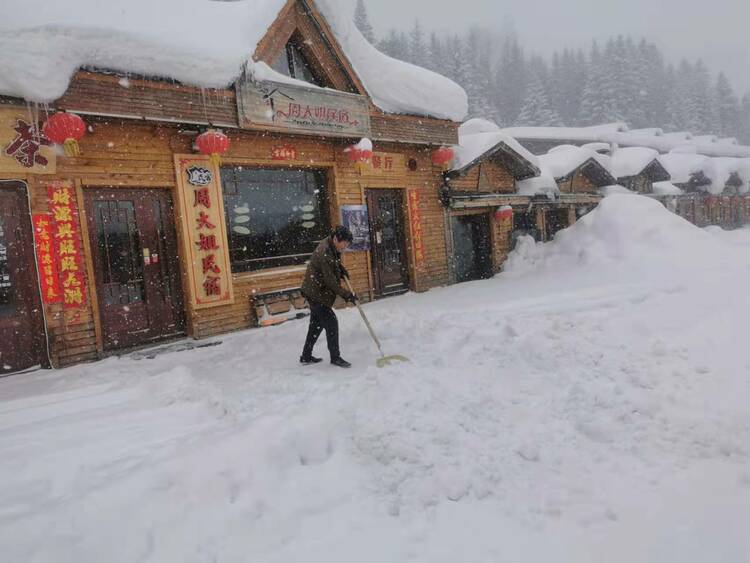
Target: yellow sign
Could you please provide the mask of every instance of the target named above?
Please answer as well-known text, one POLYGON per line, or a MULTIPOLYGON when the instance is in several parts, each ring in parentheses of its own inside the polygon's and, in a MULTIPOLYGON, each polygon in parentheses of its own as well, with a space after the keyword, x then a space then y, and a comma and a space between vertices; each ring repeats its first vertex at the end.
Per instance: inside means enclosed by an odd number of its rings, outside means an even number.
POLYGON ((183 235, 184 256, 187 261, 187 270, 189 289, 189 295, 193 308, 198 309, 234 303, 234 298, 223 202, 218 168, 213 164, 208 156, 188 155, 175 155, 175 164, 177 176, 177 198, 183 235))
POLYGON ((24 108, 5 108, 0 110, 0 174, 53 174, 56 170, 56 155, 50 141, 43 136, 40 126, 36 126, 29 112, 24 108))

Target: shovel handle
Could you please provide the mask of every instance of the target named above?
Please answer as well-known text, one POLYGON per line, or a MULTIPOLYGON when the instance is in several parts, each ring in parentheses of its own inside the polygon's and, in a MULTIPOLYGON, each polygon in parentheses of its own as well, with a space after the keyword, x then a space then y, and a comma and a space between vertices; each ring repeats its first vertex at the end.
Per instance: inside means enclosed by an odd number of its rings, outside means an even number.
MULTIPOLYGON (((385 357, 379 340, 374 331, 357 299, 355 299, 355 304, 374 342, 375 342, 381 357, 385 357)), ((349 290, 356 298, 356 295, 347 276, 343 276, 349 290)))

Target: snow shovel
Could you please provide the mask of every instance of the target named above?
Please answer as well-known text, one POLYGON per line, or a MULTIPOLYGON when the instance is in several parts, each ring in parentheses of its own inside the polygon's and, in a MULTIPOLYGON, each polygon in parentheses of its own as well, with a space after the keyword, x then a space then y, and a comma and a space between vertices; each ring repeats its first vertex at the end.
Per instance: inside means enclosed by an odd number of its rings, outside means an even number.
MULTIPOLYGON (((406 362, 410 360, 402 355, 394 355, 386 356, 383 351, 379 340, 374 331, 357 299, 355 300, 355 304, 369 332, 377 347, 381 357, 377 361, 377 366, 381 368, 391 364, 393 361, 406 362)), ((347 286, 350 292, 356 295, 354 292, 348 277, 344 277, 347 286)))

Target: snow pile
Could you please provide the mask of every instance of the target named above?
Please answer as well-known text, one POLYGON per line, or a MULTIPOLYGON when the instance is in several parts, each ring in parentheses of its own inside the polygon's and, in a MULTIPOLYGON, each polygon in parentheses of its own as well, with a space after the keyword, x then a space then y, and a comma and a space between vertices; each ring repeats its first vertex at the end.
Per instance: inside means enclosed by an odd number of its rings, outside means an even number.
POLYGON ((535 166, 538 166, 539 161, 538 158, 525 148, 513 138, 499 132, 491 132, 465 133, 466 130, 459 128, 459 145, 453 146, 455 155, 452 167, 453 170, 461 170, 501 144, 504 145, 535 166))
MULTIPOLYGON (((136 0, 109 2, 90 0, 51 3, 43 0, 7 0, 3 7, 3 18, 0 22, 0 93, 39 102, 50 102, 62 96, 77 68, 88 66, 141 75, 166 77, 200 87, 226 87, 237 79, 246 61, 251 74, 256 71, 256 64, 248 60, 286 2, 282 0, 242 0, 234 2, 215 2, 203 0, 136 0)), ((433 72, 387 57, 369 44, 355 27, 352 18, 352 6, 340 0, 316 0, 315 4, 326 17, 336 37, 376 105, 387 112, 423 115, 459 121, 465 116, 468 105, 466 93, 457 84, 433 72)), ((265 65, 257 65, 258 77, 286 80, 265 65)))
POLYGON ((516 182, 517 192, 519 195, 528 196, 545 195, 551 200, 555 200, 560 193, 558 184, 550 173, 543 170, 539 176, 533 177, 516 182))
POLYGON ((459 128, 459 135, 466 136, 481 133, 494 133, 500 131, 500 127, 492 121, 480 118, 473 118, 463 123, 459 128))
POLYGON ((638 175, 659 156, 656 150, 643 147, 628 147, 615 150, 611 157, 611 171, 616 178, 625 178, 638 175))
POLYGON ((300 366, 296 359, 307 330, 306 321, 222 336, 220 345, 138 361, 126 356, 55 372, 41 372, 0 379, 0 541, 3 562, 133 563, 264 562, 349 563, 546 562, 668 563, 745 562, 750 551, 750 427, 747 337, 750 230, 706 232, 670 214, 657 202, 641 196, 614 195, 544 246, 523 238, 513 255, 517 267, 494 278, 365 304, 387 353, 405 353, 413 361, 380 369, 373 365, 377 354, 356 310, 339 310, 343 351, 355 366, 346 372, 328 365, 300 366))
POLYGON ((679 187, 675 186, 672 182, 668 181, 653 182, 653 193, 656 195, 661 195, 665 196, 670 195, 680 195, 684 193, 679 187))
POLYGON ((709 157, 693 153, 671 152, 670 153, 659 155, 658 159, 670 175, 672 183, 681 184, 688 183, 693 175, 703 172, 705 175, 707 170, 711 166, 709 157))

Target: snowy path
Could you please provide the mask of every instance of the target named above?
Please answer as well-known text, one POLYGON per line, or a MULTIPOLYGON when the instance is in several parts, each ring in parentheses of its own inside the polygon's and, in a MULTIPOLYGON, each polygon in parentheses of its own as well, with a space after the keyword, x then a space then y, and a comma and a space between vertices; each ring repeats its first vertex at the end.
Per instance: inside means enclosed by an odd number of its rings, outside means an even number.
POLYGON ((97 364, 0 380, 0 544, 3 562, 384 562, 611 561, 750 562, 750 356, 747 352, 747 321, 750 316, 750 233, 694 233, 713 253, 693 249, 685 270, 668 262, 662 271, 642 255, 638 272, 627 258, 608 269, 580 267, 550 271, 526 257, 539 276, 517 269, 498 278, 389 300, 366 306, 389 351, 407 354, 413 362, 380 370, 372 366, 374 353, 355 311, 341 313, 344 351, 356 368, 345 373, 324 365, 300 369, 296 360, 306 327, 300 323, 228 336, 222 346, 162 356, 154 360, 111 359, 97 364))

